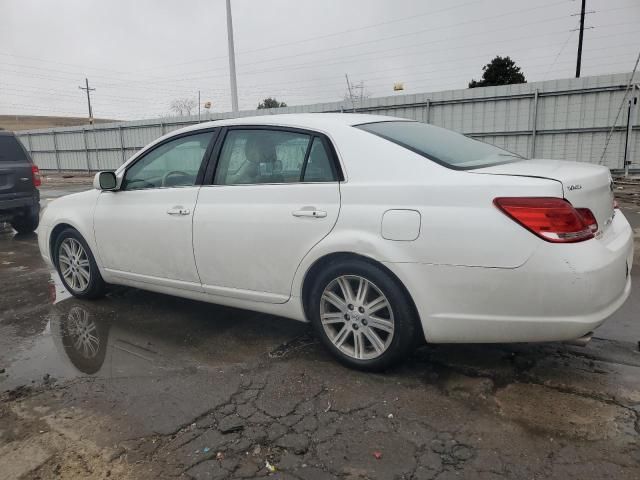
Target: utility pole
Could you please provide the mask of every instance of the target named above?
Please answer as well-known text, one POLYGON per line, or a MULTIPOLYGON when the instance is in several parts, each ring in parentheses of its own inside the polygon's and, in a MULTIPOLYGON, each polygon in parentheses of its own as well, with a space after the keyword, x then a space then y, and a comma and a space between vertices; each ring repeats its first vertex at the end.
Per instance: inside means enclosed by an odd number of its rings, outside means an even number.
POLYGON ((198 123, 200 123, 201 119, 201 92, 199 89, 198 94, 198 123))
POLYGON ((233 29, 231 7, 230 0, 226 0, 227 25, 228 41, 228 50, 229 62, 231 91, 232 109, 233 112, 238 112, 238 107, 237 84, 236 78, 235 55, 234 46, 233 29))
POLYGON ((348 91, 352 107, 353 112, 356 112, 356 108, 354 102, 352 90, 350 82, 348 76, 349 75, 345 73, 345 75, 347 86, 348 91))
POLYGON ((93 124, 93 115, 92 110, 90 93, 91 91, 95 91, 95 88, 89 88, 88 78, 85 78, 85 87, 83 87, 79 86, 78 88, 82 90, 85 90, 87 95, 88 108, 89 118, 89 122, 92 126, 93 124))
POLYGON ((586 0, 582 0, 581 7, 580 20, 579 39, 577 55, 576 74, 576 78, 580 78, 581 64, 582 51, 584 30, 585 12, 586 6, 586 0))
POLYGON ((633 125, 637 117, 638 99, 637 93, 638 87, 636 84, 631 87, 631 96, 628 102, 628 118, 626 130, 624 158, 624 175, 626 179, 629 174, 629 165, 633 162, 634 150, 633 125))

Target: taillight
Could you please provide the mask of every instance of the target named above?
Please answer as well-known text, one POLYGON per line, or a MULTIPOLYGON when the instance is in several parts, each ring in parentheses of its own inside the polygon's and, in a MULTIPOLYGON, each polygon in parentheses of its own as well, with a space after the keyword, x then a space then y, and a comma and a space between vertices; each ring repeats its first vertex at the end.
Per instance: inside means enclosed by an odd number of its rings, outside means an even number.
POLYGON ((585 225, 587 225, 594 234, 598 231, 598 224, 596 219, 594 215, 590 209, 586 208, 576 208, 576 210, 582 218, 585 225))
POLYGON ((594 231, 579 212, 567 201, 561 198, 545 197, 502 197, 494 199, 494 204, 509 217, 541 238, 549 242, 562 243, 578 242, 594 238, 594 231))
POLYGON ((42 183, 40 174, 39 169, 36 165, 32 165, 31 169, 32 173, 32 177, 33 183, 35 187, 40 187, 42 183))

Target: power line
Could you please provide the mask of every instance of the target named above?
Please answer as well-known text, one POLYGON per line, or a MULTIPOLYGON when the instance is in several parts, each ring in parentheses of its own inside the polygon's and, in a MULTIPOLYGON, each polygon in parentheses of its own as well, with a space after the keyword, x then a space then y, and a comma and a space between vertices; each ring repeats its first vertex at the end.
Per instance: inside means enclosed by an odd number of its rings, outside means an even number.
POLYGON ((640 52, 639 52, 632 72, 630 76, 625 90, 624 95, 614 121, 606 139, 605 144, 602 155, 598 163, 601 164, 604 158, 610 140, 613 133, 619 117, 624 105, 631 85, 640 60, 640 52))

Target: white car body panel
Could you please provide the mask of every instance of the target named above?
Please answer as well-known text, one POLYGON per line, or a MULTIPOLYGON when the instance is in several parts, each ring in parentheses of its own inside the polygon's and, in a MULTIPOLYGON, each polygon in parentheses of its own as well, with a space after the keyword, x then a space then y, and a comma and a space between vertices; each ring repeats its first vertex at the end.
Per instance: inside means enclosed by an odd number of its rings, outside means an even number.
POLYGON ((171 215, 167 213, 170 209, 183 208, 191 212, 195 210, 199 187, 181 187, 111 192, 103 192, 98 199, 94 214, 94 229, 97 247, 102 261, 102 265, 110 277, 114 276, 135 279, 139 281, 160 282, 165 285, 202 291, 193 255, 192 236, 192 215, 171 215))
POLYGON ((216 186, 203 186, 199 194, 197 207, 194 216, 194 252, 204 290, 209 293, 272 303, 284 303, 290 298, 291 281, 302 258, 331 231, 337 220, 340 206, 340 195, 338 182, 308 184, 301 183, 272 185, 268 184, 216 186), (322 217, 294 216, 304 210, 322 212, 322 217))
POLYGON ((306 321, 301 295, 308 271, 320 260, 334 253, 349 253, 366 257, 385 266, 398 278, 414 302, 428 342, 506 342, 568 340, 577 338, 596 328, 623 303, 630 293, 630 268, 633 257, 633 234, 621 211, 613 212, 609 173, 604 167, 547 160, 530 160, 467 171, 450 170, 385 139, 353 127, 360 123, 397 119, 369 115, 303 114, 234 119, 197 125, 167 135, 142 150, 116 171, 119 181, 127 167, 157 143, 181 133, 228 125, 267 125, 308 129, 326 135, 334 145, 345 180, 338 183, 309 184, 208 186, 137 191, 102 192, 94 190, 52 201, 43 215, 38 235, 43 256, 49 260, 50 237, 57 226, 68 223, 85 237, 106 281, 306 321), (571 244, 548 244, 503 214, 492 202, 497 197, 560 197, 593 210, 600 227, 595 239, 571 244), (295 218, 291 212, 310 206, 327 213, 325 218, 295 218), (191 215, 176 218, 166 214, 166 209, 179 205, 191 210, 191 215), (125 198, 130 194, 145 195, 150 201, 125 198))

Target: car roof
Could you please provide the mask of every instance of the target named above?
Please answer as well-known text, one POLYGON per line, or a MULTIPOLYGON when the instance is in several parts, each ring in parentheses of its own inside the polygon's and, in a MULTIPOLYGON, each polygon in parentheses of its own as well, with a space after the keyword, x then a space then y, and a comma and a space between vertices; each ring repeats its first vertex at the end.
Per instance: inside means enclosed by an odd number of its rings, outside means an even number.
POLYGON ((14 132, 10 131, 2 130, 0 130, 0 136, 11 136, 15 137, 15 136, 14 132))
POLYGON ((244 117, 206 122, 191 126, 172 132, 174 134, 221 126, 261 125, 270 126, 279 126, 297 128, 304 128, 329 131, 333 128, 341 126, 351 126, 368 123, 386 121, 411 121, 406 119, 388 116, 352 113, 305 113, 297 114, 280 114, 244 117))

